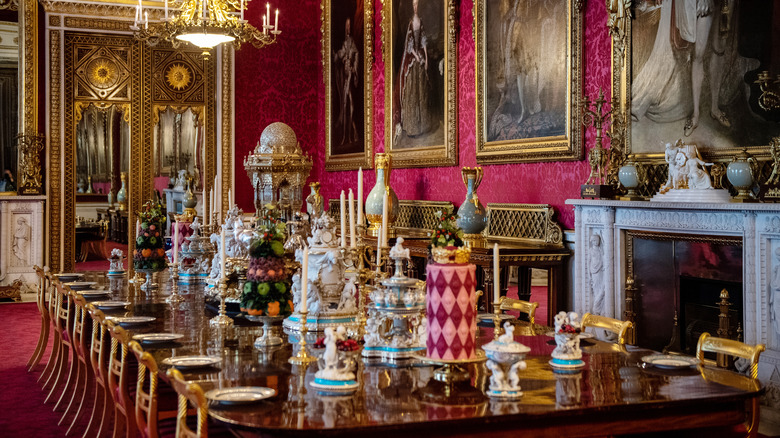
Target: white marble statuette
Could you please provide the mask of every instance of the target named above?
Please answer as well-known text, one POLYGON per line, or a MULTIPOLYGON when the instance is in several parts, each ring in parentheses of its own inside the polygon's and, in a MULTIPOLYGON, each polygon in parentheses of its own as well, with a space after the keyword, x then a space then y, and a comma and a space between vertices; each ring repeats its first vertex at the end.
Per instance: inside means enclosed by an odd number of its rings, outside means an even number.
POLYGON ((554 334, 556 346, 551 355, 553 359, 548 363, 557 371, 562 371, 566 370, 573 371, 580 369, 584 366, 584 361, 582 361, 582 352, 580 348, 580 333, 581 327, 578 314, 574 312, 567 313, 561 310, 555 317, 555 330, 554 334))
POLYGON ((661 188, 658 194, 653 197, 650 201, 681 202, 728 202, 730 197, 728 191, 723 189, 714 189, 712 185, 709 172, 706 168, 714 165, 704 161, 695 145, 686 145, 679 139, 674 145, 667 143, 665 153, 665 159, 669 167, 667 182, 661 188))
POLYGON ((343 351, 338 349, 338 342, 346 339, 346 330, 344 326, 338 326, 337 328, 329 327, 324 330, 324 351, 317 361, 319 369, 315 374, 315 381, 310 385, 324 395, 339 395, 352 393, 357 389, 358 385, 354 371, 355 365, 355 357, 359 351, 343 351))
POLYGON ((519 372, 526 369, 525 355, 529 352, 530 348, 514 340, 514 326, 508 320, 504 325, 504 334, 482 347, 488 359, 486 366, 492 371, 489 388, 486 395, 494 398, 503 399, 517 399, 523 396, 519 382, 520 378, 519 372))

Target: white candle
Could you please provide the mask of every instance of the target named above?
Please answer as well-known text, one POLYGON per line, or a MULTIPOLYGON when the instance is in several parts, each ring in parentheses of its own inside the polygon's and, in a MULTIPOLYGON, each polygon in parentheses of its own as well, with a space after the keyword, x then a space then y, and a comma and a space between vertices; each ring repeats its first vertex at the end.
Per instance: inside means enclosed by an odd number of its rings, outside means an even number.
POLYGON ((206 15, 207 6, 206 4, 206 0, 201 0, 201 4, 202 20, 205 21, 206 15))
POLYGON ((173 257, 173 263, 176 264, 178 263, 179 241, 179 232, 178 221, 174 222, 174 234, 173 257))
POLYGON ((304 246, 303 250, 303 254, 301 272, 301 312, 307 312, 307 300, 308 278, 308 255, 309 251, 308 246, 304 246))
POLYGON ((498 244, 495 242, 493 250, 493 263, 494 299, 494 303, 497 304, 499 303, 500 295, 500 274, 499 255, 499 251, 498 244))
POLYGON ((145 20, 144 25, 145 29, 148 29, 148 11, 146 11, 144 12, 145 20))
POLYGON ((276 9, 275 16, 275 20, 274 31, 277 31, 278 29, 278 21, 279 11, 280 10, 276 9))
POLYGON ((240 7, 240 18, 242 22, 244 19, 244 0, 241 0, 240 7))
POLYGON ((355 225, 355 216, 354 199, 354 195, 352 190, 350 187, 348 195, 349 220, 350 232, 350 248, 356 248, 355 225))
POLYGON ((165 18, 167 21, 168 17, 168 0, 165 0, 165 18))
POLYGON ((270 3, 267 3, 266 5, 267 11, 266 15, 267 19, 267 25, 270 25, 270 3))
POLYGON ((140 18, 140 11, 139 6, 136 6, 136 11, 134 21, 134 27, 137 27, 138 22, 140 18))
POLYGON ((232 198, 232 191, 230 188, 228 191, 228 210, 229 210, 233 207, 232 198))
POLYGON ((225 228, 224 225, 221 229, 221 235, 220 258, 220 268, 221 276, 223 279, 227 277, 226 272, 225 265, 226 261, 225 250, 225 228))
POLYGON ((207 202, 207 195, 205 183, 203 184, 202 193, 202 197, 203 217, 203 223, 205 224, 207 220, 208 213, 207 202))
POLYGON ((381 242, 382 246, 385 247, 388 245, 388 220, 389 198, 389 194, 387 188, 385 188, 383 199, 382 227, 383 234, 381 242))
POLYGON ((363 174, 362 167, 359 168, 358 177, 357 199, 358 203, 357 224, 362 225, 364 224, 363 215, 363 204, 364 200, 363 195, 363 174))
POLYGON ((377 254, 376 263, 377 271, 381 270, 380 269, 381 261, 381 238, 384 232, 382 227, 380 226, 379 232, 379 236, 377 240, 377 254))
POLYGON ((345 196, 345 192, 342 190, 340 194, 340 218, 341 240, 341 247, 346 247, 346 215, 345 196))
POLYGON ((140 234, 141 227, 140 222, 141 221, 137 219, 136 226, 136 236, 137 238, 140 234))

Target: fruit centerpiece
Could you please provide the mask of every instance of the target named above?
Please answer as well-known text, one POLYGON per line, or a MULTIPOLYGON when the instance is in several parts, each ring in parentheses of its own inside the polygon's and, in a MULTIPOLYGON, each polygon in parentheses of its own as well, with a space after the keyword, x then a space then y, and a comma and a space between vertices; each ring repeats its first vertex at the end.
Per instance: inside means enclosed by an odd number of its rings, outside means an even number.
POLYGON ((263 218, 267 225, 259 225, 256 229, 256 239, 251 242, 249 253, 250 258, 247 279, 241 295, 241 311, 250 315, 276 317, 286 317, 292 313, 293 307, 291 289, 291 273, 285 265, 284 252, 284 224, 270 218, 263 218))
POLYGON ((164 248, 164 239, 163 234, 165 227, 166 218, 163 212, 160 204, 150 200, 144 204, 142 210, 138 213, 139 227, 136 238, 136 247, 133 252, 134 269, 155 272, 162 271, 166 266, 166 256, 164 248))
POLYGON ((464 246, 463 237, 464 233, 458 226, 456 222, 459 217, 455 214, 446 212, 442 210, 435 213, 438 222, 431 234, 431 253, 435 262, 444 264, 453 263, 467 263, 469 258, 470 250, 461 248, 464 246))

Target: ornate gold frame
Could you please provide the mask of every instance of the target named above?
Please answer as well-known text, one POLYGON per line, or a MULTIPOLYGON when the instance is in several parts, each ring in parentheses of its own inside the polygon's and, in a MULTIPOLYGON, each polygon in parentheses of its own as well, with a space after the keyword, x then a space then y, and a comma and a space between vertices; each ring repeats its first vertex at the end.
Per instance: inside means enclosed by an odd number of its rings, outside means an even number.
MULTIPOLYGON (((607 24, 612 41, 611 67, 612 71, 612 96, 617 97, 620 103, 620 109, 623 113, 625 122, 622 136, 625 140, 625 153, 634 155, 637 162, 666 165, 663 149, 656 153, 632 153, 631 127, 632 121, 630 116, 631 100, 630 92, 632 83, 631 79, 632 47, 632 25, 633 21, 632 12, 633 0, 606 3, 609 17, 607 24)), ((706 159, 715 162, 728 162, 737 154, 742 151, 741 147, 732 148, 712 149, 706 151, 706 159)), ((758 159, 770 159, 769 144, 758 146, 748 146, 746 150, 758 159)))
POLYGON ((567 64, 567 96, 566 135, 560 136, 522 139, 490 142, 486 140, 487 95, 486 86, 486 46, 487 39, 485 34, 486 20, 485 1, 475 1, 475 55, 476 103, 476 161, 481 164, 491 164, 525 162, 560 161, 570 161, 581 160, 583 156, 583 128, 580 118, 579 106, 582 99, 583 89, 583 67, 582 58, 583 32, 582 1, 567 0, 567 45, 568 49, 567 64))
MULTIPOLYGON (((65 86, 69 60, 65 53, 65 36, 74 33, 95 37, 126 38, 134 53, 133 71, 148 80, 133 80, 131 92, 131 132, 133 148, 131 154, 128 187, 128 209, 132 216, 152 194, 153 188, 152 136, 154 127, 151 123, 141 123, 142 120, 151 121, 153 117, 153 104, 162 102, 154 99, 152 89, 152 55, 154 50, 167 50, 161 46, 150 48, 132 38, 129 28, 135 6, 74 3, 54 0, 46 4, 49 46, 49 66, 48 71, 49 103, 49 130, 47 178, 49 205, 48 214, 49 238, 48 263, 55 272, 73 270, 75 235, 64 231, 72 229, 75 218, 75 198, 67 187, 74 187, 73 132, 74 99, 72 91, 65 86), (104 30, 127 30, 126 34, 100 34, 104 30), (69 28, 76 24, 79 28, 69 28), (89 18, 97 16, 105 18, 89 18)), ((206 182, 210 183, 217 172, 217 134, 216 87, 221 86, 222 124, 220 143, 223 150, 220 171, 223 187, 221 197, 226 205, 228 190, 232 187, 233 175, 232 150, 232 120, 233 102, 232 85, 233 62, 232 51, 222 49, 220 57, 223 66, 219 71, 214 57, 206 64, 204 73, 207 78, 205 91, 207 120, 206 151, 206 182)), ((134 226, 129 229, 128 250, 131 254, 134 247, 134 226)), ((174 105, 178 102, 167 102, 174 105)))
POLYGON ((394 167, 399 168, 445 166, 453 166, 458 164, 457 112, 457 42, 459 30, 457 8, 458 0, 436 0, 444 3, 444 15, 442 19, 446 22, 442 29, 447 29, 444 45, 445 86, 444 91, 444 144, 435 146, 398 149, 393 149, 393 67, 392 63, 393 45, 392 30, 393 0, 384 0, 383 9, 382 26, 383 56, 385 67, 385 152, 392 154, 394 167))
POLYGON ((363 41, 364 51, 361 55, 363 59, 364 70, 363 75, 364 89, 364 151, 359 153, 332 155, 331 125, 333 116, 331 105, 333 91, 331 87, 331 41, 329 37, 332 23, 330 13, 334 0, 322 0, 322 17, 321 40, 323 71, 323 79, 326 91, 325 104, 325 136, 326 150, 325 167, 327 171, 335 171, 356 169, 360 167, 367 168, 373 167, 373 123, 374 119, 373 108, 373 67, 374 55, 373 51, 374 37, 374 5, 373 0, 363 0, 364 15, 364 36, 363 41))

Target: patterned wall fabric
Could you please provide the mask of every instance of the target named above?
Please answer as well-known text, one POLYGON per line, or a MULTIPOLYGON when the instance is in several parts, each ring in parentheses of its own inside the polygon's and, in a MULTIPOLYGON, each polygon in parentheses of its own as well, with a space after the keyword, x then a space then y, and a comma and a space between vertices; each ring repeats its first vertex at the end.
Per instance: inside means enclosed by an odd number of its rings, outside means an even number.
MULTIPOLYGON (((324 170, 325 142, 324 135, 325 87, 322 80, 322 66, 320 58, 320 0, 302 0, 298 2, 281 2, 280 28, 284 22, 284 32, 276 45, 259 51, 247 46, 236 54, 236 149, 237 201, 247 212, 252 209, 252 197, 243 168, 243 157, 251 151, 265 126, 274 121, 281 120, 293 127, 304 150, 315 158, 310 180, 322 182, 321 194, 325 199, 336 198, 342 189, 356 186, 356 171, 328 172, 324 170)), ((396 169, 392 171, 391 184, 400 199, 440 200, 462 204, 466 191, 461 180, 460 166, 475 166, 475 87, 474 42, 471 31, 473 20, 472 0, 462 0, 460 11, 460 31, 458 37, 458 86, 459 166, 430 169, 396 169)), ((588 176, 587 161, 484 166, 485 175, 478 192, 481 202, 524 203, 543 203, 553 205, 558 213, 556 217, 564 228, 572 228, 574 223, 573 208, 563 205, 566 199, 579 197, 579 187, 588 176)), ((610 98, 610 39, 606 28, 607 14, 604 2, 586 2, 584 50, 585 94, 595 96, 601 87, 610 98)), ((384 65, 381 58, 380 2, 376 1, 375 9, 374 130, 375 153, 384 151, 384 65)), ((253 24, 260 23, 264 10, 261 3, 251 2, 248 17, 253 24)), ((374 185, 375 179, 372 171, 364 172, 366 192, 374 185)), ((590 128, 585 135, 585 146, 588 150, 594 143, 594 132, 590 128)))

